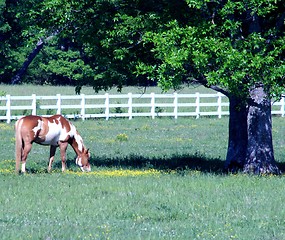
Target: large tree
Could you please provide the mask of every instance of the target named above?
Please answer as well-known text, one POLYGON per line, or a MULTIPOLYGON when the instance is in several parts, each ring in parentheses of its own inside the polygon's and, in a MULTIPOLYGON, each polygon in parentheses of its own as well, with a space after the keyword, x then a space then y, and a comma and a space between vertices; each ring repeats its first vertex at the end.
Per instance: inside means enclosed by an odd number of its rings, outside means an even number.
POLYGON ((78 50, 83 66, 87 66, 87 74, 79 75, 79 79, 83 78, 80 84, 91 84, 96 90, 110 87, 114 85, 120 87, 125 84, 147 79, 158 81, 162 89, 176 88, 182 83, 188 82, 200 84, 223 93, 229 97, 230 103, 229 140, 226 166, 230 171, 240 167, 244 171, 258 174, 279 172, 275 162, 272 140, 271 99, 275 97, 279 97, 284 86, 284 75, 285 71, 284 58, 285 39, 284 35, 285 3, 280 0, 243 0, 239 1, 223 0, 129 0, 125 1, 117 0, 84 1, 54 0, 45 0, 34 3, 30 10, 23 13, 22 18, 32 22, 26 29, 26 33, 32 34, 34 39, 56 32, 60 32, 59 40, 68 39, 78 50))
POLYGON ((229 138, 228 150, 226 162, 226 168, 230 169, 241 168, 246 172, 261 174, 266 173, 279 173, 274 157, 272 138, 271 97, 279 97, 284 85, 285 66, 284 61, 284 47, 285 41, 284 34, 285 2, 273 0, 255 1, 251 0, 237 1, 193 1, 187 0, 184 5, 189 10, 187 23, 181 22, 176 19, 168 23, 168 28, 161 31, 150 31, 144 35, 144 41, 153 44, 152 50, 159 61, 155 66, 141 62, 138 69, 143 74, 149 73, 160 80, 160 85, 165 88, 174 87, 184 80, 198 83, 223 93, 229 97, 230 103, 229 138))

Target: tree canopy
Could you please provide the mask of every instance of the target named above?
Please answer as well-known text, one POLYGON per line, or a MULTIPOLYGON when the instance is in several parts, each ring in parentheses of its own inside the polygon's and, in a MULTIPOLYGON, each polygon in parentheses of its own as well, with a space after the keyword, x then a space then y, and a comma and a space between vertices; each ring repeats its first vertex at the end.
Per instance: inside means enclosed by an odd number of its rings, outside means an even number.
POLYGON ((210 87, 217 86, 233 94, 247 94, 250 87, 262 83, 274 94, 280 94, 284 86, 284 74, 285 67, 283 63, 284 59, 284 3, 280 1, 264 1, 187 1, 190 13, 186 25, 182 24, 176 19, 168 23, 168 28, 160 32, 147 32, 144 36, 145 41, 153 43, 154 46, 152 50, 157 58, 162 62, 156 65, 153 71, 153 65, 142 63, 138 69, 142 72, 148 72, 155 73, 155 77, 160 81, 163 87, 174 87, 185 78, 191 81, 196 81, 210 87))
POLYGON ((2 15, 0 32, 2 41, 1 48, 1 82, 8 82, 41 38, 46 45, 33 62, 24 78, 24 81, 43 83, 70 83, 78 85, 90 84, 97 90, 114 86, 121 87, 126 84, 149 83, 148 80, 158 82, 163 89, 175 88, 185 82, 196 82, 209 87, 215 86, 236 94, 247 93, 248 88, 261 82, 270 89, 270 93, 278 95, 284 86, 284 17, 285 4, 279 0, 254 0, 232 1, 211 0, 183 1, 168 0, 153 1, 129 0, 125 1, 117 0, 78 1, 62 0, 21 1, 2 1, 0 8, 2 15), (9 57, 12 61, 7 60, 3 52, 9 57))

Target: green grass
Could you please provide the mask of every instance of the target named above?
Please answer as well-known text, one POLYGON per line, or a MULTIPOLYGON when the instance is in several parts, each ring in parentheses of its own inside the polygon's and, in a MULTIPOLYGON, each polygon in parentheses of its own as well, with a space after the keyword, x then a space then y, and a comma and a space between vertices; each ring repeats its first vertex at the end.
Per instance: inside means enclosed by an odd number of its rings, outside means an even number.
MULTIPOLYGON (((70 95, 75 94, 75 87, 69 86, 60 86, 38 85, 31 85, 27 84, 19 85, 14 85, 0 84, 0 93, 9 94, 15 96, 19 96, 26 95, 30 95, 34 94, 39 95, 53 95, 58 94, 70 95)), ((138 94, 149 93, 153 92, 156 93, 162 93, 161 89, 157 87, 146 87, 148 88, 140 87, 124 87, 121 92, 122 94, 126 94, 130 92, 134 94, 138 94)), ((201 86, 194 86, 186 86, 177 91, 180 93, 193 93, 197 92, 204 93, 216 93, 209 89, 205 88, 201 86)), ((86 94, 95 94, 95 93, 92 87, 84 86, 81 91, 81 93, 86 94)), ((114 94, 118 93, 117 89, 113 88, 108 91, 110 94, 114 94)), ((105 94, 105 91, 101 91, 97 94, 105 94)), ((170 90, 166 93, 173 93, 173 90, 170 90)))
MULTIPOLYGON (((46 173, 49 151, 48 147, 34 145, 27 162, 28 175, 14 176, 14 135, 13 124, 0 123, 0 144, 1 148, 0 163, 0 233, 1 239, 153 239, 281 239, 285 239, 285 211, 282 206, 285 198, 284 187, 284 175, 259 177, 240 174, 235 175, 223 173, 223 167, 227 148, 228 126, 228 118, 224 117, 221 119, 204 117, 199 119, 191 118, 180 118, 176 121, 171 118, 135 118, 131 120, 123 119, 76 121, 74 123, 84 139, 85 145, 91 149, 92 173, 81 173, 74 163, 75 154, 69 146, 67 156, 68 172, 60 173, 61 165, 58 151, 51 175, 46 173)), ((276 159, 281 169, 285 171, 284 151, 285 143, 284 136, 285 128, 284 119, 275 117, 273 121, 273 133, 276 159)))
POLYGON ((285 211, 282 205, 284 197, 284 182, 283 178, 269 177, 263 178, 243 176, 228 176, 192 173, 186 175, 164 174, 153 177, 100 177, 78 176, 58 174, 40 174, 17 177, 13 176, 6 176, 0 198, 2 207, 0 223, 0 229, 1 239, 284 239, 284 217, 285 211))
MULTIPOLYGON (((48 155, 48 147, 34 145, 27 164, 29 174, 22 176, 16 176, 12 173, 14 166, 14 146, 13 125, 0 124, 1 137, 0 176, 1 185, 0 202, 0 231, 1 239, 284 239, 285 226, 284 221, 285 211, 282 207, 284 192, 284 176, 257 177, 244 175, 230 175, 221 173, 227 145, 227 119, 203 118, 197 120, 193 118, 182 118, 175 121, 169 118, 162 118, 153 120, 146 118, 136 118, 132 120, 123 119, 87 121, 78 121, 74 122, 84 139, 85 143, 92 150, 92 173, 83 175, 74 164, 74 154, 69 147, 68 156, 68 172, 64 174, 60 173, 60 163, 58 155, 52 174, 45 173, 48 155)), ((274 118, 274 138, 277 145, 275 155, 281 160, 284 143, 282 136, 284 131, 283 118, 274 118)))
MULTIPOLYGON (((114 166, 143 167, 155 167, 164 169, 181 167, 179 168, 185 168, 195 166, 201 168, 206 167, 210 172, 211 168, 223 167, 221 159, 225 159, 227 140, 227 118, 222 119, 212 118, 204 118, 197 120, 194 118, 180 118, 176 121, 172 118, 158 118, 154 120, 147 118, 134 118, 133 120, 123 119, 113 119, 106 121, 102 119, 96 120, 90 120, 83 122, 80 120, 74 122, 82 136, 86 146, 90 148, 94 164, 110 167, 114 166), (207 135, 202 132, 211 130, 212 134, 207 135), (215 161, 214 165, 208 164, 208 161, 215 161), (221 134, 214 134, 217 130, 221 134)), ((31 172, 41 171, 46 168, 46 160, 49 155, 49 148, 34 144, 27 165, 31 172)), ((5 137, 0 140, 5 148, 5 152, 0 156, 0 160, 9 160, 14 158, 14 133, 12 124, 0 123, 0 129, 5 137)), ((66 163, 73 168, 74 151, 68 147, 67 157, 71 160, 66 163)), ((59 167, 61 163, 56 161, 55 167, 59 167)))

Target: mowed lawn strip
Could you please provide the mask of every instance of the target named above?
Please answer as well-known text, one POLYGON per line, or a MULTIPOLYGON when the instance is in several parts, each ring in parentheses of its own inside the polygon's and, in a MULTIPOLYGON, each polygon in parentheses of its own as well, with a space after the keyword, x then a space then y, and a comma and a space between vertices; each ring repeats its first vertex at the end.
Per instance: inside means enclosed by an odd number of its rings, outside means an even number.
POLYGON ((285 211, 282 205, 284 197, 284 179, 280 177, 257 177, 242 175, 217 175, 191 171, 186 174, 166 174, 142 176, 115 176, 111 177, 101 176, 65 174, 58 173, 48 174, 29 174, 25 176, 1 175, 1 193, 0 198, 1 206, 0 233, 2 239, 215 239, 284 239, 284 221, 285 211))

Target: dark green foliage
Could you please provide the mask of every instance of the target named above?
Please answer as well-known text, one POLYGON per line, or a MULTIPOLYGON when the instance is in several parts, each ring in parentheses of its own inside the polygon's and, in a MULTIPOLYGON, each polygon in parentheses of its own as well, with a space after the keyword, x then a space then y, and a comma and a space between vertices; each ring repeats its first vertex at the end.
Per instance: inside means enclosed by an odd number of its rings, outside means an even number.
POLYGON ((45 42, 44 50, 38 55, 24 77, 24 81, 39 83, 61 84, 66 83, 80 86, 88 84, 98 90, 116 86, 120 89, 123 85, 150 84, 150 80, 159 83, 163 89, 176 88, 184 81, 195 82, 208 86, 216 86, 235 94, 248 93, 248 88, 261 82, 267 86, 273 95, 279 95, 284 83, 283 77, 285 70, 283 66, 284 54, 284 2, 275 0, 265 1, 189 1, 141 1, 137 0, 119 1, 78 1, 56 0, 36 1, 27 1, 3 2, 0 7, 2 13, 0 30, 1 36, 1 59, 0 74, 2 82, 7 82, 19 68, 40 38, 45 42))

